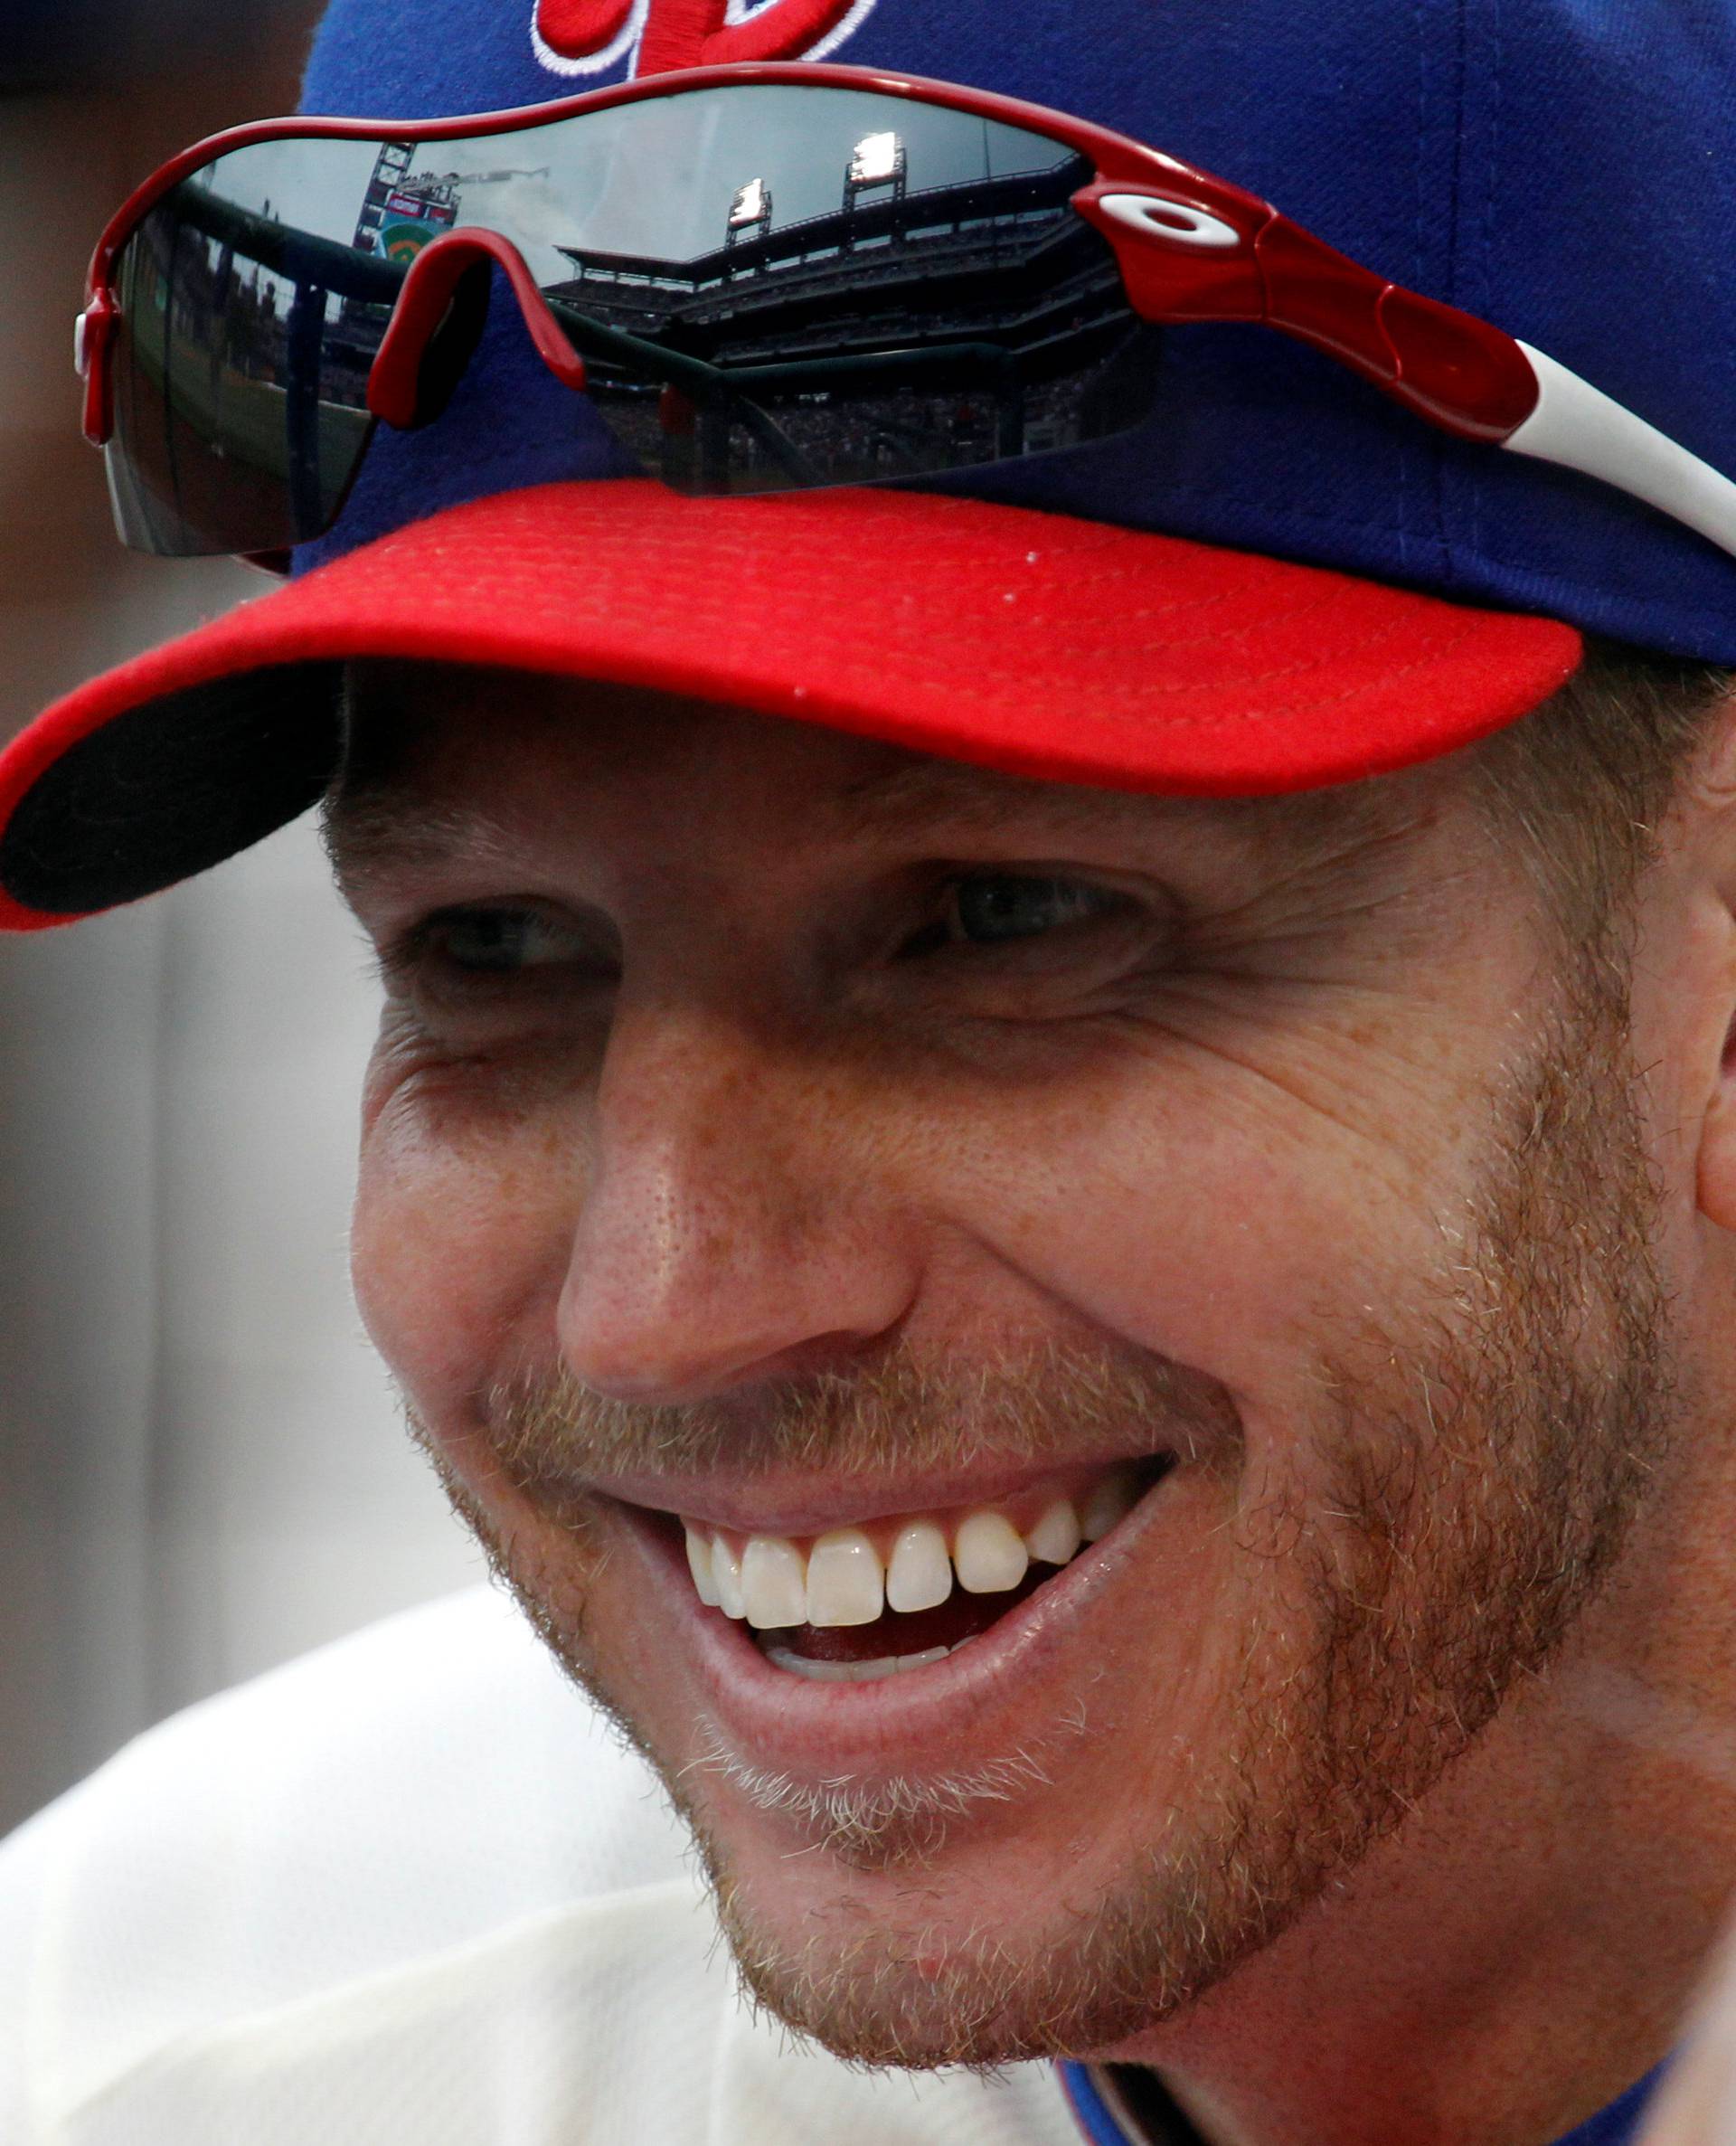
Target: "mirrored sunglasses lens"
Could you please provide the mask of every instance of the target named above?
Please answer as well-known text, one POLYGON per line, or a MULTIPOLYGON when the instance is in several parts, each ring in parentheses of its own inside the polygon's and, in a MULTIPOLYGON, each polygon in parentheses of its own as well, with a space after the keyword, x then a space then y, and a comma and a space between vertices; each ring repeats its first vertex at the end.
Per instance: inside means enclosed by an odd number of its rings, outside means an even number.
POLYGON ((844 89, 740 84, 598 112, 548 132, 545 186, 568 207, 561 270, 536 267, 552 307, 588 361, 591 396, 646 469, 685 492, 749 492, 927 475, 1061 449, 1128 430, 1146 417, 1156 392, 1157 334, 1132 315, 1111 248, 1071 207, 1071 195, 1093 176, 1090 161, 1053 138, 948 108, 844 89))
MULTIPOLYGON (((1090 161, 1045 134, 915 99, 816 85, 734 84, 608 106, 551 124, 430 144, 294 137, 235 150, 185 180, 138 228, 122 257, 111 482, 123 536, 142 549, 178 553, 287 549, 332 526, 371 437, 368 379, 409 266, 433 239, 472 225, 515 245, 590 373, 590 402, 646 471, 689 493, 743 493, 931 475, 1071 447, 1132 430, 1150 412, 1156 383, 1157 334, 1132 315, 1111 249, 1070 206, 1090 161)), ((476 318, 439 332, 423 358, 421 421, 437 414, 475 343, 476 318)), ((595 422, 575 397, 574 426, 595 422)))

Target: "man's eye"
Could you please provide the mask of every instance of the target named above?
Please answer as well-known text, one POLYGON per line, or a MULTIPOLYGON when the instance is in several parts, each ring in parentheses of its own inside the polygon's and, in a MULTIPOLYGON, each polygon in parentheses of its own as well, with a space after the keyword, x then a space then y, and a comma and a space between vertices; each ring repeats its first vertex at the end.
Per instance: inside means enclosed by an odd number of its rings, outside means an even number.
POLYGON ((536 910, 502 907, 456 910, 440 912, 428 921, 419 934, 426 950, 460 971, 491 974, 511 974, 527 969, 572 964, 583 960, 589 950, 582 935, 571 923, 536 910))
POLYGON ((989 945, 1035 937, 1068 925, 1084 922, 1120 906, 1123 898, 1109 890, 1066 877, 980 873, 957 881, 950 891, 945 938, 953 942, 989 945))

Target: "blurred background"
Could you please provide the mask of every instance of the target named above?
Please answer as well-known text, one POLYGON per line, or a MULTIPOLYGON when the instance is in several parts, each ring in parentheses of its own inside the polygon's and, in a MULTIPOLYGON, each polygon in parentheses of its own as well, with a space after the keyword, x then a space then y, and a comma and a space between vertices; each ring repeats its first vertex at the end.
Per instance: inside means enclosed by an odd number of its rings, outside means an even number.
MULTIPOLYGON (((355 1092, 375 1002, 360 941, 331 893, 311 825, 302 825, 191 887, 74 931, 0 941, 0 1834, 164 1714, 388 1612, 479 1579, 483 1567, 410 1444, 351 1303, 344 1265, 355 1092)), ((0 72, 0 735, 7 738, 59 690, 269 585, 229 562, 163 562, 125 553, 113 540, 99 459, 80 438, 71 338, 90 250, 111 209, 167 156, 204 132, 292 107, 316 9, 301 0, 6 0, 0 72)))

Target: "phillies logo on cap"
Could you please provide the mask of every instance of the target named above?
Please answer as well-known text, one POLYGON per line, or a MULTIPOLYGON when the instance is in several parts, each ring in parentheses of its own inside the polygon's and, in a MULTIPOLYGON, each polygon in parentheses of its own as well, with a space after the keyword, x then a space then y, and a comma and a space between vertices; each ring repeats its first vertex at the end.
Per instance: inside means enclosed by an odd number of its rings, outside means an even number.
POLYGON ((627 59, 628 75, 642 76, 703 65, 737 61, 818 59, 835 51, 872 11, 877 0, 764 0, 750 8, 734 0, 534 0, 531 33, 538 58, 547 69, 567 75, 599 75, 627 59))

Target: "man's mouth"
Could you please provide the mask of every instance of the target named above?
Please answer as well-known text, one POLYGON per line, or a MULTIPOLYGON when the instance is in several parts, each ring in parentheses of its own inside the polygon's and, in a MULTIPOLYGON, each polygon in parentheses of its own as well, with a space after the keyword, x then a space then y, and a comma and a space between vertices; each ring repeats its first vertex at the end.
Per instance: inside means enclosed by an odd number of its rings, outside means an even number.
POLYGON ((793 1676, 816 1681, 870 1681, 928 1668, 981 1635, 1114 1527, 1172 1467, 1171 1455, 1057 1472, 996 1503, 893 1514, 805 1536, 741 1532, 681 1517, 689 1570, 701 1602, 750 1628, 767 1661, 793 1676))

